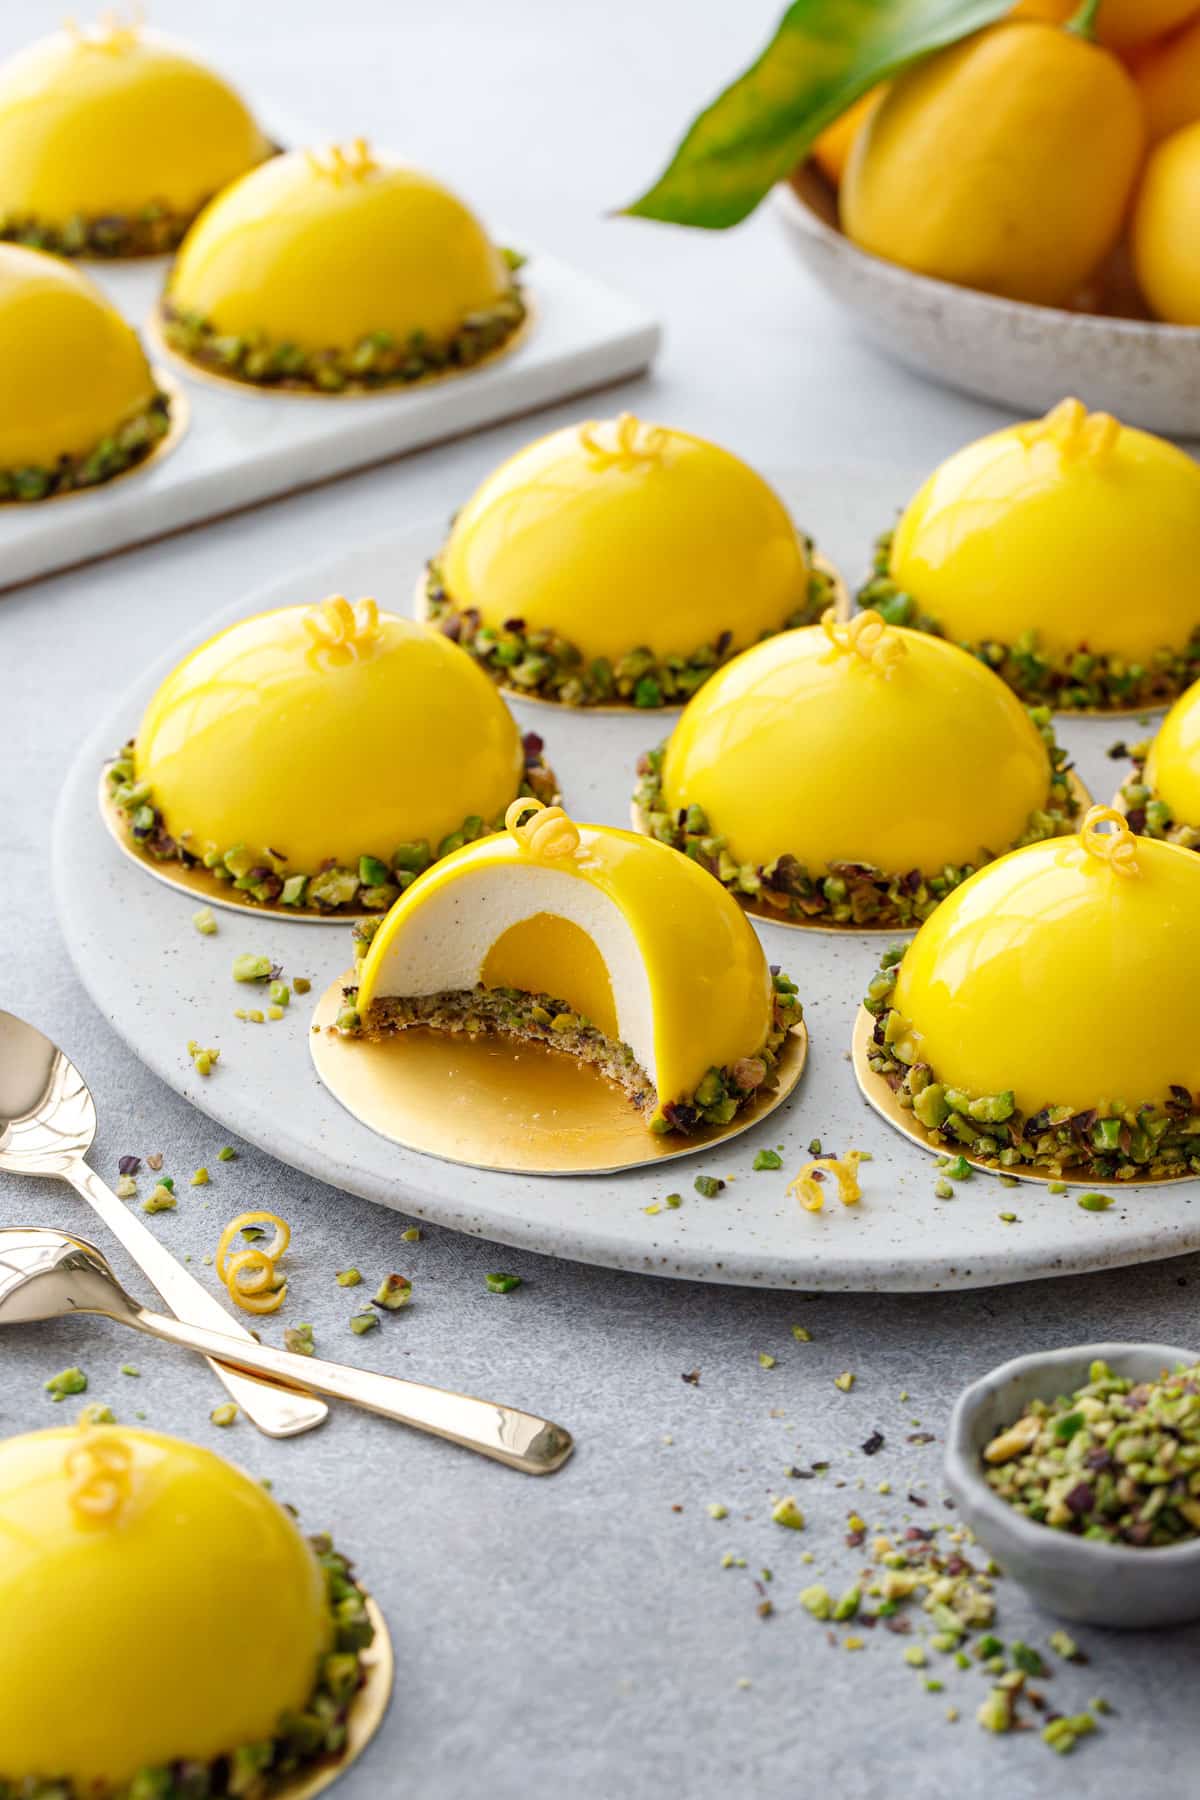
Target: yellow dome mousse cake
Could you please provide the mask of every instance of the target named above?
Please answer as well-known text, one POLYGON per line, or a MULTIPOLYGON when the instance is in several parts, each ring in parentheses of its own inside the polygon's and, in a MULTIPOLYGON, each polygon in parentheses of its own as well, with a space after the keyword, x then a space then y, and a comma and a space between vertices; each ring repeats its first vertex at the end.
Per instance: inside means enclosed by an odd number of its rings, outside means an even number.
POLYGON ((323 913, 386 909, 431 861, 502 825, 506 808, 519 795, 554 795, 554 779, 542 761, 542 739, 522 736, 491 683, 463 652, 430 628, 336 596, 314 607, 291 607, 242 620, 208 640, 172 670, 150 701, 134 740, 108 768, 109 793, 135 846, 157 862, 204 868, 245 902, 323 913))
POLYGON ((172 269, 161 306, 163 336, 180 355, 217 373, 249 383, 326 393, 364 392, 469 369, 507 344, 524 319, 525 307, 514 275, 520 260, 496 247, 464 203, 421 170, 375 155, 361 138, 345 148, 294 151, 263 164, 222 193, 189 232, 172 269))
POLYGON ((341 1032, 379 1039, 418 1025, 443 1033, 500 1033, 581 1059, 621 1087, 650 1130, 662 1134, 728 1124, 767 1082, 789 1031, 802 1017, 793 982, 769 969, 752 927, 730 897, 699 868, 656 843, 625 831, 574 823, 557 808, 517 801, 509 808, 509 830, 451 855, 404 895, 377 927, 337 1022, 341 1032))
POLYGON ((159 388, 134 331, 92 282, 78 271, 48 255, 0 243, 0 502, 41 500, 101 484, 141 462, 165 436, 170 426, 170 400, 159 388))
POLYGON ((886 928, 917 924, 979 865, 1017 845, 1070 831, 1077 807, 1047 709, 1027 710, 1005 685, 965 652, 937 638, 887 625, 872 611, 840 624, 830 612, 819 626, 770 637, 720 670, 686 708, 667 744, 641 758, 636 804, 643 829, 692 858, 755 909, 791 922, 886 928))
POLYGON ((1065 710, 1133 709, 1175 697, 1200 671, 1200 465, 1173 444, 1067 399, 1046 416, 987 436, 954 455, 934 472, 878 547, 876 574, 859 596, 892 622, 918 626, 958 642, 988 663, 1025 699, 1065 710))
POLYGON ((566 428, 534 442, 499 467, 457 514, 443 550, 429 564, 423 601, 428 615, 475 656, 499 682, 519 693, 576 706, 615 703, 651 708, 685 701, 728 656, 770 633, 818 618, 834 596, 835 580, 813 561, 811 548, 768 483, 732 453, 686 432, 642 423, 626 413, 619 418, 566 428))
POLYGON ((1200 681, 1181 696, 1165 719, 1155 739, 1131 747, 1129 753, 1134 762, 1134 773, 1121 787, 1120 802, 1133 831, 1166 840, 1192 850, 1200 850, 1200 681))
POLYGON ((216 192, 273 151, 235 91, 182 46, 109 16, 93 29, 72 25, 27 47, 0 66, 0 237, 59 254, 114 258, 162 253, 174 248, 199 210, 216 192))
POLYGON ((0 1794, 59 1800, 185 1800, 185 1796, 270 1794, 278 1781, 342 1749, 348 1713, 362 1678, 361 1652, 374 1636, 362 1593, 326 1539, 307 1540, 265 1488, 210 1452, 149 1431, 101 1425, 39 1431, 0 1443, 0 1600, 6 1625, 0 1637, 0 1794))
POLYGON ((1179 847, 1133 836, 1118 811, 1095 806, 1076 835, 1023 848, 981 870, 945 900, 906 950, 888 955, 864 1002, 876 1021, 868 1063, 936 1144, 999 1168, 1108 1182, 1200 1174, 1200 859, 1179 847))

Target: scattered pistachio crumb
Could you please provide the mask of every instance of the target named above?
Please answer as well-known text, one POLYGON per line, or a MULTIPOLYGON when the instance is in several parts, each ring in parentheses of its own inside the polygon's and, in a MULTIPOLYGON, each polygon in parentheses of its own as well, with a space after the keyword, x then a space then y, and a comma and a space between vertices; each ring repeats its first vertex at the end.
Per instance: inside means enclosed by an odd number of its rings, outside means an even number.
POLYGON ((124 1199, 135 1197, 137 1193, 137 1185, 132 1175, 123 1175, 118 1178, 115 1187, 115 1192, 119 1198, 124 1199))
POLYGON ((293 977, 291 986, 296 994, 301 995, 307 994, 311 989, 312 984, 310 978, 300 977, 293 977))
POLYGON ((1092 1191, 1088 1191, 1078 1196, 1076 1202, 1079 1207, 1090 1212, 1101 1212, 1107 1210, 1113 1203, 1113 1196, 1092 1191))
POLYGON ((401 1237, 402 1241, 411 1243, 420 1241, 421 1237, 421 1233, 420 1229, 414 1226, 408 1228, 401 1233, 401 1237))
POLYGON ((927 1654, 923 1646, 918 1644, 907 1647, 903 1654, 905 1663, 915 1668, 923 1668, 927 1666, 928 1660, 927 1654))
POLYGON ((211 907, 204 906, 192 915, 192 922, 196 931, 202 935, 215 935, 218 930, 218 923, 211 907))
POLYGON ((1005 1211, 998 1215, 1001 1221, 1007 1223, 1012 1223, 1019 1222, 1016 1214, 1010 1211, 1005 1211))
POLYGON ((485 1285, 490 1292, 504 1294, 511 1292, 522 1285, 522 1277, 509 1273, 487 1273, 485 1277, 485 1285))
POLYGON ((857 1651, 865 1648, 865 1639, 854 1635, 846 1637, 843 1641, 843 1648, 847 1651, 857 1651))
POLYGON ((201 1166, 195 1171, 190 1179, 189 1185, 194 1186, 199 1186, 208 1185, 210 1181, 209 1171, 207 1167, 201 1166))
POLYGON ((210 1417, 211 1422, 218 1427, 227 1428, 234 1424, 238 1416, 238 1408, 232 1401, 220 1404, 211 1412, 210 1417))
POLYGON ((775 1151, 769 1148, 760 1150, 755 1156, 752 1165, 753 1171, 774 1171, 782 1169, 783 1165, 781 1156, 775 1151))
POLYGON ((942 1199, 954 1198, 955 1191, 951 1182, 941 1177, 936 1183, 934 1189, 935 1197, 942 1199))
POLYGON ((1078 1644, 1065 1630, 1059 1629, 1051 1633, 1048 1640, 1050 1648, 1062 1659, 1068 1661, 1073 1661, 1078 1659, 1080 1655, 1078 1644))
POLYGON ((777 1358, 769 1353, 764 1351, 760 1351, 757 1358, 759 1367, 765 1370, 768 1370, 775 1367, 777 1363, 777 1358))
POLYGON ((817 1620, 827 1620, 832 1616, 833 1606, 832 1598, 827 1588, 822 1584, 813 1584, 800 1591, 799 1600, 802 1606, 817 1620))
POLYGON ((708 1198, 715 1198, 726 1185, 723 1179, 705 1175, 700 1175, 695 1178, 694 1185, 695 1191, 703 1197, 708 1198))
POLYGON ((218 1154, 218 1160, 224 1162, 228 1162, 236 1159, 237 1153, 232 1147, 227 1145, 221 1148, 218 1154))
POLYGON ((849 1392, 854 1386, 856 1378, 854 1372, 846 1371, 833 1378, 835 1387, 844 1392, 849 1392))
POLYGON ((284 1008, 277 1003, 273 1003, 267 1009, 267 1015, 270 1020, 275 1021, 284 1018, 284 1008))
POLYGON ((116 1418, 112 1408, 104 1402, 90 1402, 81 1409, 78 1422, 82 1426, 106 1424, 116 1424, 116 1418))
POLYGON ((136 1366, 127 1363, 120 1366, 120 1373, 124 1376, 132 1378, 140 1378, 140 1371, 136 1366))
POLYGON ((295 1326, 285 1327, 283 1334, 284 1347, 291 1353, 307 1356, 313 1356, 315 1349, 312 1323, 302 1323, 295 1326))
POLYGON ((678 1192, 666 1195, 664 1204, 669 1208, 673 1210, 678 1209, 682 1206, 682 1197, 678 1192))
POLYGON ((156 1172, 161 1170, 164 1158, 162 1153, 152 1153, 147 1155, 146 1159, 147 1165, 151 1170, 156 1172))
POLYGON ((861 1602, 861 1590, 856 1586, 845 1591, 833 1606, 832 1617, 836 1622, 843 1622, 855 1617, 858 1612, 861 1602))
POLYGON ((778 1525, 794 1530, 805 1529, 805 1517, 792 1496, 786 1496, 778 1501, 773 1508, 771 1514, 772 1521, 778 1525))
POLYGON ((390 1311, 396 1311, 408 1305, 412 1298, 412 1283, 410 1279, 397 1273, 391 1273, 384 1278, 373 1297, 373 1303, 390 1311))
POLYGON ((336 1273, 335 1278, 338 1285, 344 1288, 349 1288, 359 1285, 363 1279, 360 1270, 352 1267, 336 1273))
POLYGON ((178 1201, 171 1188, 163 1182, 159 1182, 142 1204, 142 1210, 148 1214, 156 1214, 162 1211, 175 1209, 178 1201))
POLYGON ((1048 1193, 1055 1195, 1060 1195, 1067 1192, 1067 1184, 1062 1181, 1053 1181, 1048 1184, 1047 1189, 1048 1193))
POLYGON ((656 1203, 652 1203, 647 1205, 642 1209, 645 1214, 650 1215, 656 1215, 660 1213, 662 1209, 660 1205, 656 1203))
POLYGON ((728 1515, 728 1509, 721 1503, 714 1502, 707 1505, 707 1511, 710 1517, 715 1520, 724 1520, 728 1515))
POLYGON ((364 1312, 354 1315, 350 1320, 350 1329, 356 1335, 364 1335, 379 1325, 379 1315, 375 1312, 364 1312))
POLYGON ((233 959, 232 972, 234 980, 243 983, 266 981, 270 978, 272 969, 271 959, 267 956, 250 953, 241 953, 233 959))
POLYGON ((793 1338, 797 1341, 807 1343, 813 1341, 813 1336, 812 1332, 802 1325, 797 1324, 793 1324, 791 1330, 793 1338))

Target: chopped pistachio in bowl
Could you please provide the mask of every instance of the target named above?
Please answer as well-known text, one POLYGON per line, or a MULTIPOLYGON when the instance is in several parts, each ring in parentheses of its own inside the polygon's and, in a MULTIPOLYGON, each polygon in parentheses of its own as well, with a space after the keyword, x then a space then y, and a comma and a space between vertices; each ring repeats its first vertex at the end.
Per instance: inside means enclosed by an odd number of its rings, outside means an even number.
POLYGON ((1136 1384, 1155 1381, 1164 1372, 1195 1365, 1197 1352, 1170 1346, 1114 1342, 1072 1347, 1022 1356, 997 1367, 967 1388, 959 1397, 951 1419, 944 1464, 946 1484, 964 1518, 988 1551, 1048 1610, 1073 1621, 1123 1628, 1142 1628, 1180 1624, 1200 1617, 1200 1535, 1165 1546, 1121 1544, 1055 1527, 1028 1516, 988 1482, 989 1470, 1003 1465, 984 1461, 984 1452, 1029 1413, 1032 1402, 1052 1403, 1089 1385, 1097 1362, 1136 1384))

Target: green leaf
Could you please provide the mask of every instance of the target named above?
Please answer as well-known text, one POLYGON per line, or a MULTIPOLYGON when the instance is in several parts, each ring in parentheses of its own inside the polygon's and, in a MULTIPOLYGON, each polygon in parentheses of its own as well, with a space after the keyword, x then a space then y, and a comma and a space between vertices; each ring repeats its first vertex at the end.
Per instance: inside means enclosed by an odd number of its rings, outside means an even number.
POLYGON ((695 119, 659 181, 624 211, 630 215, 710 229, 726 229, 747 217, 775 183, 791 173, 816 137, 876 83, 889 78, 919 56, 953 43, 1009 12, 1012 0, 794 0, 762 56, 695 119))

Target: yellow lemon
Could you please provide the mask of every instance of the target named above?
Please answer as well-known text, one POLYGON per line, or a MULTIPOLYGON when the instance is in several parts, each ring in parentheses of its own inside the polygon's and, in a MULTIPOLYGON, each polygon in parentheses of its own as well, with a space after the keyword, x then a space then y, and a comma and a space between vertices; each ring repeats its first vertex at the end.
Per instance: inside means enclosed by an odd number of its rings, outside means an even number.
POLYGON ((893 83, 855 141, 840 192, 841 222, 848 236, 864 250, 929 276, 1019 300, 1064 306, 1116 244, 1143 153, 1145 130, 1140 99, 1130 75, 1108 51, 1057 27, 1031 21, 1004 21, 923 60, 893 83))
POLYGON ((814 142, 810 153, 831 183, 836 186, 840 183, 854 142, 873 106, 885 90, 881 86, 872 89, 860 98, 819 135, 814 142))
MULTIPOLYGON (((1197 0, 1100 0, 1095 26, 1096 36, 1103 43, 1123 53, 1134 50, 1173 31, 1200 10, 1197 0)), ((1011 16, 1065 23, 1079 12, 1079 0, 1021 0, 1011 16)))
POLYGON ((1152 310, 1161 319, 1179 325, 1200 325, 1200 120, 1169 136, 1153 150, 1146 166, 1133 217, 1132 244, 1135 271, 1143 293, 1152 310))
POLYGON ((1137 61, 1134 72, 1145 105, 1150 141, 1156 144, 1176 131, 1200 119, 1200 20, 1200 16, 1173 35, 1150 46, 1137 61))

